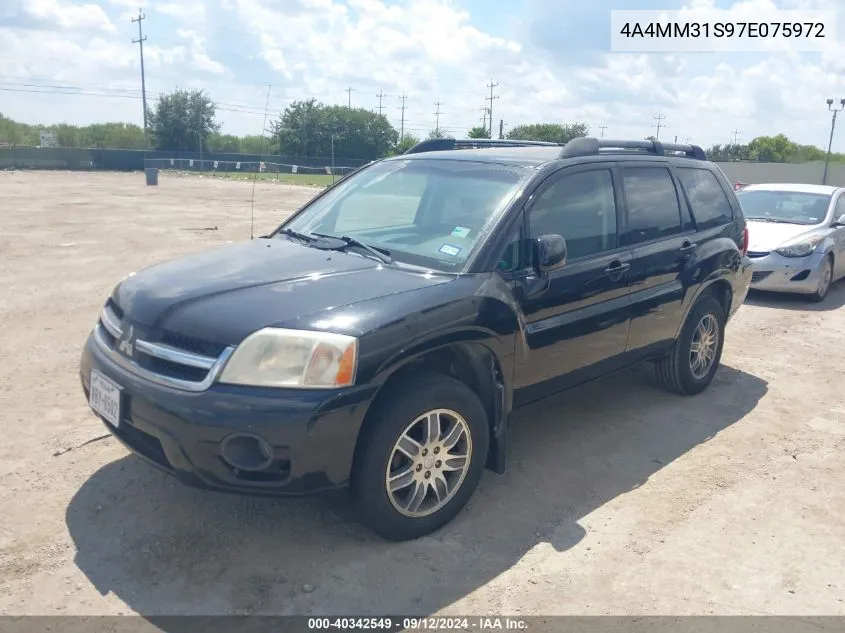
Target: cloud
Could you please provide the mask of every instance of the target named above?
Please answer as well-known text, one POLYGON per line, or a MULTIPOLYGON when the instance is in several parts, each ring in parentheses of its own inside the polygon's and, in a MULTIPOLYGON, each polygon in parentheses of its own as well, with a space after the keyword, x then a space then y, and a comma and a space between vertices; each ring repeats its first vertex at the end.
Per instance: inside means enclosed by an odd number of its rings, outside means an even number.
POLYGON ((16 8, 23 14, 49 28, 66 29, 100 30, 110 33, 115 33, 116 29, 103 8, 95 4, 81 3, 81 4, 60 0, 7 0, 8 4, 5 9, 9 14, 14 15, 16 8))
MULTIPOLYGON (((281 111, 291 100, 312 98, 376 109, 380 106, 397 127, 401 124, 400 95, 405 94, 404 130, 424 136, 435 124, 435 102, 440 102, 440 126, 458 136, 481 121, 493 78, 493 127, 540 121, 583 121, 613 137, 642 138, 655 132, 656 117, 661 115, 661 138, 691 139, 705 145, 726 142, 737 129, 743 139, 782 132, 801 142, 825 145, 831 120, 824 99, 845 97, 845 43, 823 53, 774 52, 701 54, 610 53, 610 11, 637 5, 638 9, 731 8, 738 17, 776 8, 806 11, 838 9, 841 0, 611 0, 578 3, 555 0, 524 0, 516 4, 467 0, 164 0, 113 0, 98 4, 82 0, 5 0, 0 11, 0 81, 58 81, 114 90, 140 87, 136 25, 130 24, 128 12, 144 6, 145 59, 150 95, 179 86, 205 88, 221 105, 220 116, 227 131, 240 134, 260 132, 268 84, 272 84, 271 114, 281 111)), ((87 121, 102 119, 140 120, 140 106, 124 96, 60 97, 4 92, 4 113, 24 119, 87 121)), ((845 151, 845 135, 833 145, 845 151)))

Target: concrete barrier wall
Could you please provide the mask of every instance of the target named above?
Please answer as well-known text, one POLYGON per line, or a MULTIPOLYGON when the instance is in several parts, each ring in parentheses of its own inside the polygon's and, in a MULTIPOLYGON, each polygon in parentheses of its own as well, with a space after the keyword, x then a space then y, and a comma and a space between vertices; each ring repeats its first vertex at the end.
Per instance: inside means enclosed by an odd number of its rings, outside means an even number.
MULTIPOLYGON (((822 184, 822 179, 824 168, 824 163, 806 163, 800 164, 768 163, 716 162, 732 183, 738 181, 750 184, 756 184, 769 182, 822 184)), ((845 186, 845 164, 830 164, 828 172, 827 185, 845 186)))

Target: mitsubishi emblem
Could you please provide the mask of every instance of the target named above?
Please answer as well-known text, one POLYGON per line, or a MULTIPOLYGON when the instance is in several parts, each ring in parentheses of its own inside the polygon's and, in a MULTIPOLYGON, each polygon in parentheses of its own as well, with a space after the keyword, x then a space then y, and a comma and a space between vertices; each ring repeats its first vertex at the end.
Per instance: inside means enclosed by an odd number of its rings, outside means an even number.
POLYGON ((121 340, 118 345, 118 350, 127 356, 132 357, 134 352, 134 345, 133 341, 134 337, 134 326, 130 326, 127 333, 121 340))

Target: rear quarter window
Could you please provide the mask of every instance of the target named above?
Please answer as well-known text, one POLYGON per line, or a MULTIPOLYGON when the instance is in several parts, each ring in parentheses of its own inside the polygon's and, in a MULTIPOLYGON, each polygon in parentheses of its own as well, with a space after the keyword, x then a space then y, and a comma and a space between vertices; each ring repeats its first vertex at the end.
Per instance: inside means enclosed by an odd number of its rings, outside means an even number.
POLYGON ((732 208, 726 194, 715 175, 711 171, 699 168, 682 167, 676 168, 676 172, 689 201, 692 213, 699 230, 706 229, 731 223, 733 215, 732 208))

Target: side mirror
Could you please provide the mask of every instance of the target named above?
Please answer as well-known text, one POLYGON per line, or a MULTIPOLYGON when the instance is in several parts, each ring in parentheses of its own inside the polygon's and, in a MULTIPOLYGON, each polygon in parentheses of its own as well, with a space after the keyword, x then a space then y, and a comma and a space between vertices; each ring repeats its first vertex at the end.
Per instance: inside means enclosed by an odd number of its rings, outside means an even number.
POLYGON ((845 226, 845 214, 843 214, 832 223, 831 227, 838 227, 845 226))
POLYGON ((545 273, 562 267, 565 265, 567 257, 567 248, 565 239, 561 235, 555 234, 548 234, 537 237, 534 241, 535 261, 540 272, 545 273))

